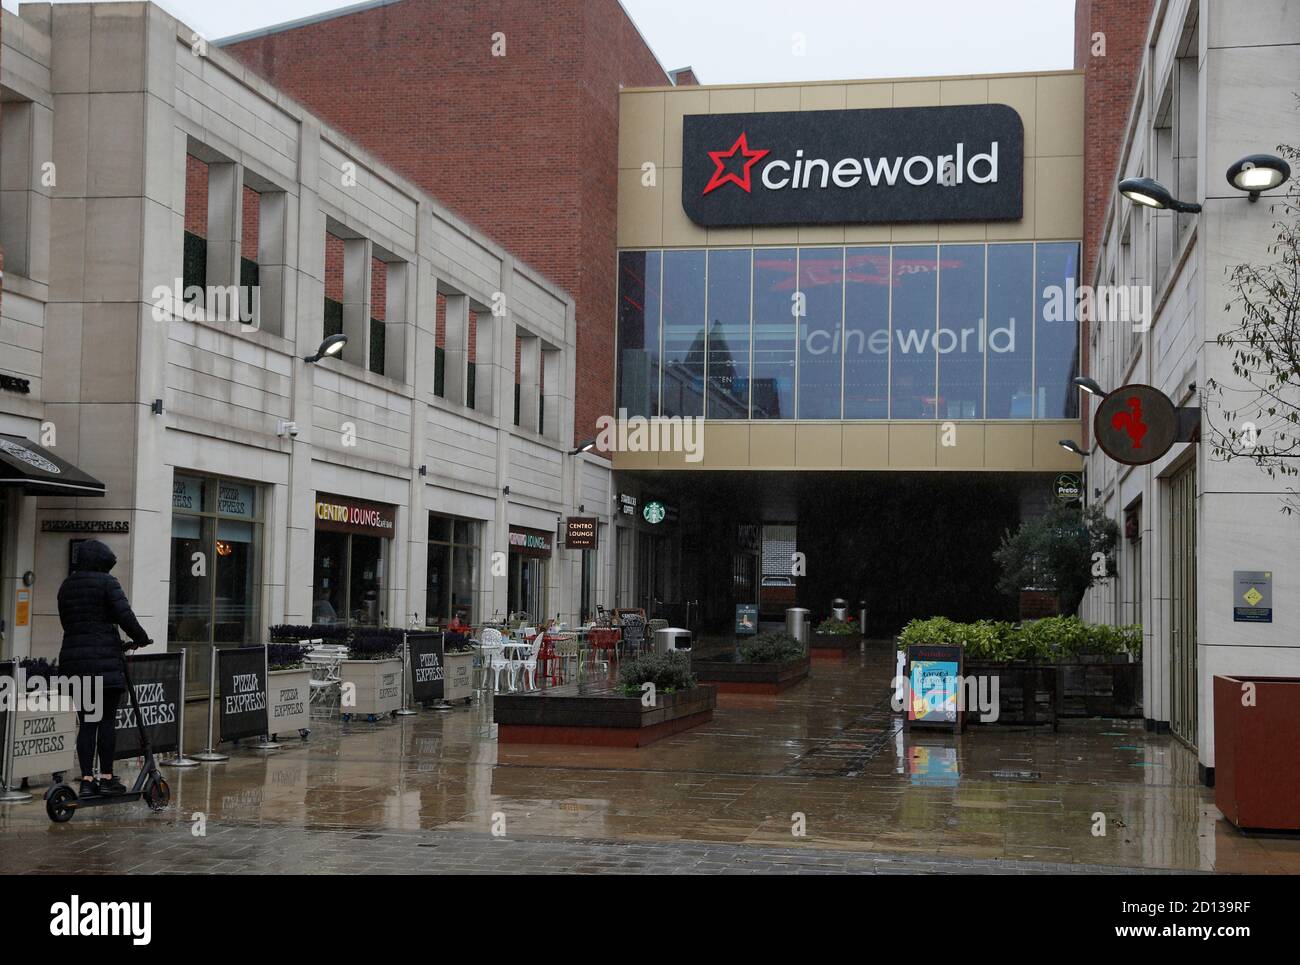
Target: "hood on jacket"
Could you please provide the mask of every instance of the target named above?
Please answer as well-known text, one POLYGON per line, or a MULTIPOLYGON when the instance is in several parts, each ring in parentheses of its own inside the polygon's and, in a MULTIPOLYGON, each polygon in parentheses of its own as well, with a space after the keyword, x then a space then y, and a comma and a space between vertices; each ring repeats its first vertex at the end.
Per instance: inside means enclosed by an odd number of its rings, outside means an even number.
POLYGON ((90 539, 78 544, 75 570, 82 571, 109 572, 117 562, 117 558, 111 549, 102 541, 95 539, 90 539))

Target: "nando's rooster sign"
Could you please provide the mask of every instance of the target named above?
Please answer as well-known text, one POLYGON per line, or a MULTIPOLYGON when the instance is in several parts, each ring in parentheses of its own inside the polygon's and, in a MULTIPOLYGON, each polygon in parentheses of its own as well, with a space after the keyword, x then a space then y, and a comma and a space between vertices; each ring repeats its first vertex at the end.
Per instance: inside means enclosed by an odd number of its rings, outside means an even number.
POLYGON ((1094 433, 1100 447, 1111 458, 1126 465, 1142 465, 1154 462, 1166 454, 1179 436, 1179 419, 1177 411, 1171 400, 1162 392, 1150 385, 1130 384, 1116 389, 1106 395, 1099 405, 1094 417, 1094 433))

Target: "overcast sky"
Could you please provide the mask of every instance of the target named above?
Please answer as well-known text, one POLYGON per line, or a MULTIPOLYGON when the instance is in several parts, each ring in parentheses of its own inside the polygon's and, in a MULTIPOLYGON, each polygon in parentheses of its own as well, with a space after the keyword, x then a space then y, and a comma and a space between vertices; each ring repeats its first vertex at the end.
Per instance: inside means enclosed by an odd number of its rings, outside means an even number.
MULTIPOLYGON (((736 83, 1069 69, 1072 65, 1073 0, 621 0, 666 70, 691 64, 703 83, 736 83)), ((328 0, 164 0, 160 5, 205 36, 214 39, 352 5, 328 0)), ((2 0, 5 8, 16 12, 19 0, 2 0)))

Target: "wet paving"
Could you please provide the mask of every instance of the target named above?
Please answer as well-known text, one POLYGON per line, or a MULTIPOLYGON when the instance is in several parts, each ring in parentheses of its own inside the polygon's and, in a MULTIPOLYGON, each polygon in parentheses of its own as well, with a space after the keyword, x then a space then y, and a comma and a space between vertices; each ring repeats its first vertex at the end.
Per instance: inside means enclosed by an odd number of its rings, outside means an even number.
MULTIPOLYGON (((887 703, 893 656, 888 645, 870 644, 847 661, 815 661, 810 679, 778 696, 719 695, 714 721, 641 749, 496 744, 489 703, 371 723, 316 721, 308 742, 286 741, 278 752, 227 746, 229 762, 167 770, 175 806, 158 815, 132 803, 84 812, 63 826, 49 823, 36 786, 32 803, 0 805, 0 872, 93 870, 159 872, 607 870, 632 871, 1031 871, 1155 869, 1300 874, 1300 836, 1246 836, 1221 818, 1210 791, 1198 785, 1195 756, 1170 736, 1148 734, 1139 720, 1064 720, 1058 729, 981 724, 960 735, 904 730, 887 703)), ((198 750, 206 705, 189 706, 187 750, 198 750)))

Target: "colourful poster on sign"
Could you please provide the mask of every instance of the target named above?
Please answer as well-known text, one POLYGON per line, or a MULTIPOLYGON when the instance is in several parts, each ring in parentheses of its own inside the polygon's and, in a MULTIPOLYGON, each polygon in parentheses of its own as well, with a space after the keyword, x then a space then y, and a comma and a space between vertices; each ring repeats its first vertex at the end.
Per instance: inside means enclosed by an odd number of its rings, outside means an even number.
POLYGON ((914 660, 911 664, 909 680, 911 691, 908 711, 909 719, 915 721, 951 723, 956 722, 958 710, 958 680, 960 665, 955 661, 914 660))

